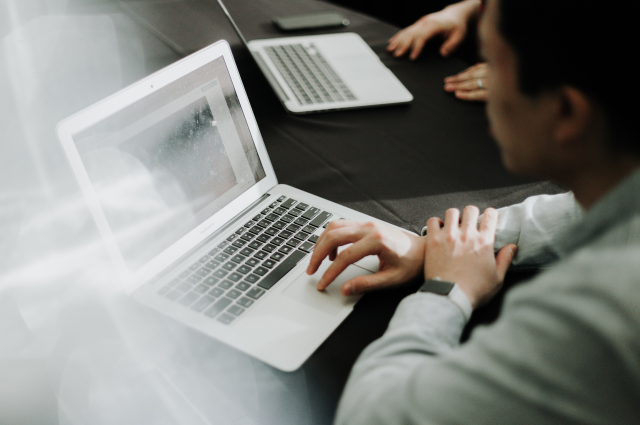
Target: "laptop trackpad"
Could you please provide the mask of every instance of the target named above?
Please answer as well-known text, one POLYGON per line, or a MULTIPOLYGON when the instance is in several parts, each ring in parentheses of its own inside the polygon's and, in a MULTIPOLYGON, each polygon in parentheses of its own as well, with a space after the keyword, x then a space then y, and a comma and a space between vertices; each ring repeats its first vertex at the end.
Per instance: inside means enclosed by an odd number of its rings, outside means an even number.
POLYGON ((366 274, 370 274, 370 272, 355 265, 348 266, 346 270, 342 272, 330 286, 323 291, 319 291, 315 288, 319 280, 331 263, 328 259, 325 259, 318 270, 314 275, 310 276, 303 271, 289 286, 285 288, 282 294, 293 299, 331 315, 336 315, 346 306, 353 305, 362 295, 345 297, 340 293, 340 289, 345 282, 354 277, 366 274))

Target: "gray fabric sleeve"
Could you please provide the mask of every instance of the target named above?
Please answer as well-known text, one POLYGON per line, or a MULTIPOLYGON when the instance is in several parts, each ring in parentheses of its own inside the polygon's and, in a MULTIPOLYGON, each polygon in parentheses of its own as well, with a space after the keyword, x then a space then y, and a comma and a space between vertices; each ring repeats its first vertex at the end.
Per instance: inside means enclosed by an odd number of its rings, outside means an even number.
MULTIPOLYGON (((402 302, 385 335, 367 348, 354 366, 340 403, 336 419, 338 425, 413 424, 471 424, 522 423, 551 424, 604 423, 631 424, 637 422, 639 386, 633 371, 638 371, 637 352, 638 319, 630 321, 631 308, 624 308, 603 285, 575 285, 570 276, 572 268, 556 271, 545 279, 532 282, 508 295, 500 320, 494 325, 476 330, 470 341, 458 347, 457 343, 463 323, 460 311, 444 298, 431 295, 414 295, 402 302), (594 323, 593 317, 607 318, 594 323)), ((581 264, 585 276, 593 276, 593 257, 581 264)))
POLYGON ((562 194, 534 196, 527 199, 522 203, 498 209, 499 217, 496 233, 495 250, 497 251, 512 242, 518 246, 518 252, 511 264, 511 268, 537 268, 556 260, 562 253, 554 241, 581 219, 584 213, 571 192, 562 194))

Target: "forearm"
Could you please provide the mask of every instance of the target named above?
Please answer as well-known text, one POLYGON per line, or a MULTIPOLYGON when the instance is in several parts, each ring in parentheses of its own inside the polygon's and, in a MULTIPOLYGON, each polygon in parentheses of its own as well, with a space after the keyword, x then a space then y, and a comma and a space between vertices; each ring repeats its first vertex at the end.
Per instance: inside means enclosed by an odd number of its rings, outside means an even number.
POLYGON ((465 17, 466 22, 470 22, 474 20, 477 20, 480 14, 481 0, 463 0, 463 1, 449 5, 442 10, 451 9, 449 10, 454 10, 457 15, 465 17))
POLYGON ((419 293, 406 298, 399 306, 384 336, 370 345, 362 354, 354 367, 342 397, 336 420, 336 424, 352 424, 405 423, 414 410, 411 406, 411 381, 415 369, 458 346, 461 333, 466 321, 460 309, 448 299, 439 295, 419 293))
POLYGON ((562 234, 581 220, 584 212, 574 198, 571 192, 557 195, 545 195, 530 197, 522 203, 499 209, 499 218, 496 231, 495 252, 512 242, 518 246, 518 252, 511 264, 513 268, 541 267, 556 259, 563 254, 555 243, 562 234))

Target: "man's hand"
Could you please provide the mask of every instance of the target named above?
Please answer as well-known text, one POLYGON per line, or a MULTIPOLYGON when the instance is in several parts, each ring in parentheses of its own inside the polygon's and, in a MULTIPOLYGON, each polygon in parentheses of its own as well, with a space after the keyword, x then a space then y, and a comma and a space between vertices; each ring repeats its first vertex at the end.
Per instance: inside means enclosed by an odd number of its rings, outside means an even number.
POLYGON ((357 277, 345 282, 341 289, 343 296, 354 295, 406 282, 421 274, 423 269, 424 249, 424 239, 384 225, 372 222, 362 223, 345 220, 338 220, 330 223, 317 242, 307 270, 308 275, 317 271, 324 258, 328 256, 333 262, 319 281, 317 286, 318 290, 323 290, 343 271, 350 265, 369 255, 378 255, 380 262, 380 271, 376 273, 357 277), (337 254, 338 247, 348 244, 352 245, 337 254))
POLYGON ((439 52, 445 57, 455 50, 463 40, 467 33, 468 22, 479 15, 480 5, 480 0, 466 0, 449 6, 438 12, 426 15, 410 26, 400 31, 391 38, 387 47, 387 51, 392 52, 395 57, 401 57, 411 48, 410 59, 414 60, 418 57, 427 41, 436 36, 441 36, 445 39, 439 52))
POLYGON ((459 209, 447 209, 443 228, 441 228, 442 221, 438 218, 431 218, 427 222, 426 250, 424 271, 425 279, 439 278, 457 283, 475 308, 489 301, 498 291, 502 285, 506 272, 517 250, 516 244, 508 244, 494 256, 494 241, 498 215, 495 209, 486 209, 478 229, 479 209, 474 206, 468 206, 464 210, 461 222, 459 209))
POLYGON ((487 73, 488 73, 486 63, 479 63, 470 67, 456 75, 445 78, 445 84, 444 89, 448 92, 453 92, 457 98, 464 100, 475 101, 487 101, 487 91, 485 86, 487 73))

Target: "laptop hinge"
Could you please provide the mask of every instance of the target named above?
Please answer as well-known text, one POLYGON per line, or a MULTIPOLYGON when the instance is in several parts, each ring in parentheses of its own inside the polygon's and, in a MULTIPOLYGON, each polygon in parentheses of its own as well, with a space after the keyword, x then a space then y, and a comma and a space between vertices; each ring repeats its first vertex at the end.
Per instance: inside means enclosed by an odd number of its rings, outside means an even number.
POLYGON ((210 235, 196 246, 182 256, 172 264, 149 281, 151 284, 155 284, 163 279, 177 268, 181 268, 187 260, 195 255, 195 254, 213 241, 235 224, 242 219, 257 205, 262 202, 270 196, 272 196, 268 193, 266 193, 238 214, 231 220, 219 229, 210 235))

